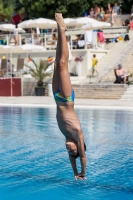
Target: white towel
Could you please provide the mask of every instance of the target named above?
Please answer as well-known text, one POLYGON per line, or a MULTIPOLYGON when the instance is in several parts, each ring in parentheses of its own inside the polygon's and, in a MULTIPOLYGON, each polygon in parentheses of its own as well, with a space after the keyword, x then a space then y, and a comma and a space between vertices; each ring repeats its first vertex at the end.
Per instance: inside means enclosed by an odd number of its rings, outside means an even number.
POLYGON ((40 31, 38 27, 36 27, 36 31, 37 35, 40 35, 40 31))
POLYGON ((79 48, 80 47, 84 47, 85 43, 85 41, 83 40, 79 40, 78 43, 79 48))
POLYGON ((85 34, 85 43, 88 44, 92 44, 93 36, 93 31, 91 29, 90 31, 86 31, 85 34))

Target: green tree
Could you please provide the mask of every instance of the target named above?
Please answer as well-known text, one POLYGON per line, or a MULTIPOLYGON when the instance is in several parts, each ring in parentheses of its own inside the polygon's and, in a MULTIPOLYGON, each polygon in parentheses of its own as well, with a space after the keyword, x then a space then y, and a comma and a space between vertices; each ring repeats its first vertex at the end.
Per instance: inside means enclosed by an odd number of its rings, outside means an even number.
POLYGON ((4 16, 6 19, 11 19, 11 14, 12 16, 13 10, 14 0, 12 1, 13 0, 9 0, 3 1, 5 0, 0 0, 0 15, 4 16))
POLYGON ((52 0, 37 0, 39 1, 33 0, 20 0, 20 2, 24 7, 28 8, 28 10, 31 16, 34 17, 39 17, 54 18, 54 14, 55 12, 59 12, 63 13, 63 16, 66 17, 71 17, 80 16, 87 7, 88 9, 88 4, 87 0, 52 0))
MULTIPOLYGON (((121 1, 122 9, 123 11, 129 13, 131 8, 131 4, 133 4, 133 0, 91 0, 93 1, 87 0, 37 0, 39 1, 33 0, 15 0, 15 2, 17 2, 18 7, 20 7, 22 6, 28 9, 29 13, 30 13, 30 17, 39 17, 54 18, 54 14, 55 12, 59 12, 63 13, 63 16, 66 17, 76 17, 81 16, 84 11, 89 9, 95 5, 93 4, 97 4, 100 6, 107 7, 107 4, 110 3, 113 5, 116 2, 120 3, 121 1)), ((10 1, 12 0, 7 0, 10 1)))

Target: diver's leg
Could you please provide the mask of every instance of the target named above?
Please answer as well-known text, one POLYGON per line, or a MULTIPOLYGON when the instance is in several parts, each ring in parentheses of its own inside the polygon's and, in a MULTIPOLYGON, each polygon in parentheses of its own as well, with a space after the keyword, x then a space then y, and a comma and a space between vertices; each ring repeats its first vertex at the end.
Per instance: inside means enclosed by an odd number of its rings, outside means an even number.
POLYGON ((72 90, 71 84, 70 77, 68 70, 68 59, 69 55, 68 46, 65 34, 66 26, 63 19, 62 14, 56 13, 55 16, 56 22, 57 20, 58 28, 58 41, 59 55, 57 51, 58 56, 56 62, 57 62, 57 66, 59 73, 59 89, 61 94, 65 97, 71 96, 72 90))
POLYGON ((60 51, 61 49, 60 48, 60 44, 57 42, 56 56, 54 66, 54 71, 52 83, 53 93, 54 95, 59 89, 59 70, 57 66, 58 61, 59 61, 61 53, 60 51))
POLYGON ((52 82, 53 95, 54 94, 59 90, 59 75, 56 63, 56 62, 55 60, 54 68, 54 72, 52 82))

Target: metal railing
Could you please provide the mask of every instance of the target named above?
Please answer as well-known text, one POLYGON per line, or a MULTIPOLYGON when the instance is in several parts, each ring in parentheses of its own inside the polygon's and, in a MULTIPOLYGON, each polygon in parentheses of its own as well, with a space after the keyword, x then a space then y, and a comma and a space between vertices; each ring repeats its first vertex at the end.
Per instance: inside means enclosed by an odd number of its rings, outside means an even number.
MULTIPOLYGON (((57 35, 57 32, 49 32, 47 33, 40 33, 39 35, 30 33, 23 33, 19 34, 19 45, 26 44, 31 44, 44 46, 44 48, 48 50, 52 49, 56 49, 57 41, 56 39, 53 39, 52 35, 55 34, 57 35)), ((0 45, 4 45, 15 46, 15 41, 14 34, 0 34, 0 45)), ((78 30, 71 30, 66 32, 66 36, 69 36, 70 40, 70 48, 73 49, 73 43, 74 39, 73 38, 77 35, 86 33, 84 32, 86 31, 82 31, 77 29, 78 30)))

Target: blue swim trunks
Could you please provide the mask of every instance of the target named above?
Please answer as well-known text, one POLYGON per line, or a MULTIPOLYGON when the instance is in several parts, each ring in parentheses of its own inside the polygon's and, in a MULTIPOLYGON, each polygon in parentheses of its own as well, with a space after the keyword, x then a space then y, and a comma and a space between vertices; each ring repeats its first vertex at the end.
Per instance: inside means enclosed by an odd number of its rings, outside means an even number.
POLYGON ((66 102, 64 103, 69 102, 74 102, 75 97, 74 90, 72 90, 72 92, 71 96, 67 97, 63 97, 60 93, 59 89, 54 95, 54 98, 56 102, 66 102))

